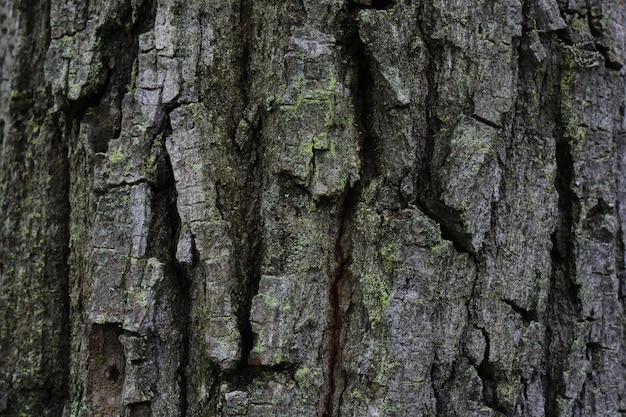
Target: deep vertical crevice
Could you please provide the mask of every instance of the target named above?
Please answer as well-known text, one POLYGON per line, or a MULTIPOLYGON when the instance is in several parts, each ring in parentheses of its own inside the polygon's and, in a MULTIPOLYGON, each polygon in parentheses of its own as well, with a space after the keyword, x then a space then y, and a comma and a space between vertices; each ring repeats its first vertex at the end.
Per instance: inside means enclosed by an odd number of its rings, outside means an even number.
POLYGON ((321 417, 330 417, 338 415, 335 407, 340 380, 340 364, 342 353, 342 333, 343 325, 342 298, 344 285, 349 278, 349 266, 351 262, 351 222, 355 200, 354 189, 349 187, 344 190, 338 201, 336 208, 337 215, 334 228, 333 239, 333 254, 330 278, 328 287, 329 309, 328 340, 327 379, 325 385, 321 413, 321 417))
POLYGON ((557 405, 558 396, 564 394, 565 386, 563 375, 568 363, 567 358, 572 337, 574 321, 578 319, 580 309, 579 288, 573 281, 575 274, 575 252, 573 232, 573 212, 577 203, 570 187, 572 176, 572 160, 570 152, 570 146, 564 138, 558 138, 557 143, 557 172, 555 184, 559 200, 559 214, 557 227, 552 236, 553 248, 551 252, 552 265, 551 280, 548 296, 547 309, 547 357, 546 412, 556 414, 558 410, 557 405))
POLYGON ((435 355, 431 362, 430 375, 430 382, 435 402, 435 411, 437 416, 443 415, 444 411, 443 404, 440 391, 437 382, 441 377, 441 368, 438 362, 438 357, 435 351, 435 355))
MULTIPOLYGON (((616 275, 618 282, 618 297, 623 311, 626 311, 626 275, 625 252, 625 235, 626 231, 623 227, 624 216, 626 212, 624 206, 626 195, 626 185, 624 181, 623 175, 616 175, 616 187, 617 193, 615 212, 616 214, 617 228, 615 250, 615 257, 616 275)), ((624 119, 625 103, 620 104, 619 114, 621 118, 617 122, 615 138, 616 145, 617 165, 618 172, 622 173, 626 172, 625 161, 626 152, 625 142, 626 138, 622 123, 624 119)), ((622 334, 626 334, 626 321, 622 321, 622 334)), ((620 410, 622 415, 626 415, 626 410, 620 410)), ((624 357, 624 349, 622 346, 622 357, 624 357)))
MULTIPOLYGON (((242 207, 247 207, 248 211, 243 208, 239 216, 242 223, 242 227, 237 234, 248 233, 244 243, 244 247, 239 250, 243 252, 243 260, 238 261, 237 273, 242 294, 237 307, 238 328, 241 339, 241 357, 239 368, 246 367, 254 342, 254 337, 250 320, 252 299, 258 291, 260 279, 260 273, 256 264, 260 263, 259 256, 253 248, 259 249, 255 241, 259 235, 255 226, 260 222, 259 211, 255 209, 259 199, 259 191, 255 189, 258 166, 248 161, 245 181, 246 197, 253 199, 253 204, 243 204, 242 207)), ((249 105, 249 91, 250 39, 252 4, 250 0, 240 0, 241 59, 240 69, 241 73, 240 85, 243 102, 242 109, 249 105)), ((258 143, 260 133, 256 128, 253 134, 255 140, 253 146, 258 143)), ((241 258, 236 254, 236 259, 241 258)), ((252 152, 258 152, 257 148, 252 152)), ((243 110, 241 116, 243 121, 243 110)))
POLYGON ((396 3, 396 0, 371 0, 371 7, 375 9, 383 10, 390 9, 394 7, 396 3))
POLYGON ((150 229, 160 234, 154 242, 149 242, 146 252, 148 256, 154 256, 160 259, 164 259, 167 264, 167 273, 171 278, 171 284, 175 297, 176 302, 172 305, 172 313, 177 330, 181 335, 181 341, 179 347, 179 365, 177 371, 178 378, 177 382, 180 387, 180 406, 179 413, 180 417, 186 417, 188 412, 188 387, 190 380, 188 373, 189 360, 191 345, 190 337, 191 331, 191 279, 187 269, 176 260, 177 240, 181 227, 181 221, 177 207, 177 192, 173 169, 169 155, 165 146, 165 138, 171 136, 172 128, 168 110, 164 116, 159 130, 163 138, 157 162, 157 170, 161 173, 156 175, 158 189, 154 190, 155 194, 154 201, 162 205, 153 211, 162 213, 160 222, 150 229))
POLYGON ((350 15, 354 26, 352 36, 347 43, 348 46, 347 51, 348 55, 352 57, 355 62, 356 80, 356 85, 351 89, 355 94, 354 102, 356 123, 359 146, 359 155, 361 163, 361 168, 359 173, 360 179, 356 190, 358 194, 370 183, 372 179, 378 176, 379 172, 377 158, 377 153, 381 151, 379 150, 375 140, 370 133, 371 129, 369 116, 371 113, 369 106, 371 89, 374 84, 374 80, 370 68, 371 63, 364 45, 358 33, 357 12, 355 8, 350 15))
POLYGON ((505 415, 509 413, 506 408, 501 405, 497 395, 497 388, 499 381, 502 377, 499 373, 494 364, 490 362, 490 356, 491 342, 489 332, 484 328, 479 328, 485 340, 485 348, 483 361, 480 364, 477 369, 477 373, 483 384, 483 401, 488 407, 505 415))
MULTIPOLYGON (((190 278, 185 268, 180 265, 177 261, 173 261, 173 278, 178 282, 180 298, 178 308, 177 317, 179 325, 178 328, 182 335, 182 339, 180 347, 181 351, 180 362, 177 372, 179 376, 180 394, 180 417, 187 417, 189 407, 188 400, 188 387, 191 382, 191 378, 188 371, 190 363, 190 349, 192 348, 190 337, 192 323, 190 319, 191 315, 191 297, 190 278)), ((180 229, 180 218, 175 206, 176 202, 174 200, 174 210, 170 212, 173 219, 176 223, 177 229, 180 229)))
POLYGON ((396 4, 398 0, 350 0, 349 4, 351 8, 367 8, 381 10, 387 10, 393 8, 396 4))
POLYGON ((59 170, 52 168, 52 172, 56 171, 62 173, 62 178, 58 183, 60 190, 59 197, 61 210, 56 211, 61 226, 59 229, 60 237, 51 241, 56 242, 67 242, 61 247, 62 253, 59 268, 62 272, 61 274, 62 278, 60 287, 61 297, 60 303, 62 304, 61 330, 60 335, 61 339, 60 348, 61 355, 60 360, 63 374, 61 379, 62 383, 60 387, 61 395, 55 395, 55 401, 59 401, 62 407, 65 405, 65 401, 69 398, 71 335, 70 283, 71 279, 70 274, 70 266, 69 262, 70 256, 71 234, 71 207, 70 198, 71 176, 68 145, 59 134, 60 143, 58 144, 60 149, 59 156, 61 160, 61 166, 59 170))
POLYGON ((245 237, 242 257, 239 261, 239 272, 242 295, 238 308, 238 322, 242 346, 242 354, 240 367, 248 366, 248 360, 254 344, 254 336, 250 320, 252 301, 259 289, 261 274, 260 268, 262 255, 261 250, 262 246, 260 240, 262 223, 260 206, 261 202, 262 176, 260 172, 262 165, 260 159, 263 154, 262 133, 262 122, 259 123, 254 132, 252 145, 254 149, 250 153, 250 159, 247 165, 247 170, 244 188, 247 192, 243 193, 250 201, 241 202, 241 210, 242 226, 239 232, 245 237))
MULTIPOLYGON (((626 303, 626 289, 625 236, 626 230, 623 229, 624 214, 626 210, 622 199, 626 196, 626 185, 622 176, 616 176, 616 180, 617 200, 615 209, 618 228, 616 236, 616 272, 619 284, 619 296, 623 304, 626 303)), ((618 172, 626 172, 626 135, 621 126, 620 122, 617 127, 616 142, 617 166, 618 172)), ((626 103, 622 103, 620 107, 620 116, 623 120, 625 116, 625 107, 626 103)))
POLYGON ((263 121, 258 109, 251 101, 250 92, 251 38, 253 5, 251 0, 241 0, 239 5, 240 47, 241 52, 238 85, 240 86, 241 108, 237 115, 238 119, 237 131, 233 134, 234 144, 233 151, 237 153, 240 161, 242 175, 241 190, 231 190, 238 203, 234 208, 234 250, 235 268, 238 281, 237 304, 237 319, 241 342, 241 359, 237 368, 240 373, 248 367, 248 360, 254 344, 254 336, 250 320, 252 300, 258 292, 260 282, 261 244, 260 240, 262 223, 260 211, 262 180, 261 169, 262 165, 261 158, 263 154, 263 121), (237 141, 239 136, 245 136, 247 140, 241 143, 237 141))
POLYGON ((240 22, 239 22, 241 34, 241 55, 240 80, 241 92, 244 104, 249 104, 250 100, 249 93, 250 82, 249 75, 251 39, 250 39, 252 19, 252 0, 240 0, 239 12, 240 14, 240 22))
MULTIPOLYGON (((561 89, 556 92, 558 99, 551 103, 556 110, 554 135, 556 142, 556 173, 554 185, 558 198, 558 214, 556 227, 552 235, 551 265, 551 273, 545 322, 546 326, 545 358, 546 364, 546 375, 544 383, 545 394, 545 410, 547 414, 558 415, 558 398, 565 395, 566 385, 565 377, 571 345, 574 337, 575 323, 580 320, 581 302, 579 294, 579 285, 575 284, 576 268, 576 247, 575 224, 580 212, 580 203, 572 187, 575 176, 574 163, 570 142, 565 134, 565 127, 568 121, 562 113, 563 97, 567 92, 561 89)), ((566 69, 561 68, 560 79, 567 76, 566 69)))
MULTIPOLYGON (((358 23, 357 16, 360 9, 364 8, 364 4, 350 4, 346 18, 344 37, 341 42, 351 65, 350 71, 355 73, 351 87, 355 116, 355 125, 359 150, 360 169, 358 182, 351 186, 347 185, 337 200, 333 233, 331 264, 329 282, 327 291, 329 303, 327 365, 321 408, 321 417, 332 417, 340 415, 339 408, 343 387, 345 383, 342 369, 344 328, 345 323, 344 306, 349 304, 344 291, 350 279, 350 267, 352 260, 352 244, 351 237, 356 206, 363 190, 377 174, 376 151, 374 140, 369 133, 368 120, 369 109, 368 102, 372 82, 367 54, 358 33, 358 23)), ((384 2, 384 8, 391 7, 392 2, 384 2)))
MULTIPOLYGON (((421 3, 418 7, 417 23, 421 39, 426 49, 426 63, 424 71, 427 84, 427 89, 424 107, 426 128, 423 153, 418 159, 422 163, 418 173, 417 190, 413 204, 425 214, 439 224, 442 232, 442 238, 451 241, 457 251, 471 254, 475 252, 471 245, 471 236, 463 231, 464 227, 461 214, 458 210, 448 206, 441 200, 439 187, 433 177, 433 172, 439 169, 435 160, 436 143, 441 140, 440 135, 442 124, 437 111, 439 98, 438 85, 436 77, 438 70, 438 59, 442 54, 442 45, 439 40, 433 39, 429 33, 430 29, 425 19, 426 14, 425 5, 421 3)), ((477 116, 471 116, 476 119, 491 126, 495 124, 477 116)))
MULTIPOLYGON (((417 22, 421 39, 426 48, 426 55, 427 62, 425 67, 425 71, 427 86, 425 105, 425 113, 426 133, 424 149, 424 162, 421 170, 418 174, 420 179, 419 184, 423 184, 420 188, 431 184, 431 164, 430 157, 433 153, 434 143, 441 126, 441 123, 437 117, 436 112, 438 97, 438 89, 435 77, 437 73, 437 64, 434 58, 439 55, 438 51, 439 47, 430 37, 427 31, 425 20, 425 4, 420 4, 418 10, 417 22)), ((416 198, 416 203, 421 203, 420 195, 424 192, 418 192, 416 198)))

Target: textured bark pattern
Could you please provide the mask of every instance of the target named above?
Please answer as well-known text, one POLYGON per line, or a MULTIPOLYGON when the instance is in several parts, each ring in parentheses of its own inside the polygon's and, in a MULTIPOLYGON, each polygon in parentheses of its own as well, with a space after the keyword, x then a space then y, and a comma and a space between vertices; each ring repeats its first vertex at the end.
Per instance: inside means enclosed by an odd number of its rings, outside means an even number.
POLYGON ((624 121, 626 5, 621 0, 477 0, 291 0, 287 1, 181 0, 7 0, 0 2, 0 410, 2 416, 495 416, 613 416, 626 414, 626 342, 625 335, 626 125, 624 121))

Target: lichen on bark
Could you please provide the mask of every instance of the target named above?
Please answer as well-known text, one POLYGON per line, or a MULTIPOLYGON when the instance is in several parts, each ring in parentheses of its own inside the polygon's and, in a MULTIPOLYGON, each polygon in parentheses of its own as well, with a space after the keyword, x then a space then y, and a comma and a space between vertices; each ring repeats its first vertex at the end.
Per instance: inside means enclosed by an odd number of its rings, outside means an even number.
POLYGON ((620 415, 626 411, 624 313, 624 205, 624 2, 483 0, 471 4, 449 0, 300 0, 256 2, 249 0, 131 0, 99 2, 30 0, 0 4, 0 416, 352 416, 464 415, 575 416, 620 415))

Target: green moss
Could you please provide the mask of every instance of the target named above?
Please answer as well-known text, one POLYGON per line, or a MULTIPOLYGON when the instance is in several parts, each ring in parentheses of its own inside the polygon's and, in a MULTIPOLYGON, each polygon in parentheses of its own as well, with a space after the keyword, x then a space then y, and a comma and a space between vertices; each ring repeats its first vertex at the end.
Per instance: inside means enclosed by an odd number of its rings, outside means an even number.
POLYGON ((496 387, 496 396, 500 405, 510 413, 513 414, 515 410, 515 397, 516 397, 512 383, 510 383, 503 381, 499 381, 496 387))
POLYGON ((294 379, 297 385, 302 391, 305 396, 307 392, 311 392, 310 387, 320 387, 323 380, 323 376, 321 370, 318 368, 310 368, 307 364, 297 369, 294 375, 294 379))
POLYGON ((136 96, 136 94, 137 86, 136 88, 137 72, 137 68, 138 67, 134 66, 131 73, 131 78, 130 83, 126 85, 126 89, 127 93, 132 94, 133 100, 136 96))
POLYGON ((390 273, 394 271, 396 260, 396 253, 398 246, 394 243, 389 243, 383 247, 380 252, 384 261, 385 267, 386 272, 390 273))
POLYGON ((148 157, 148 158, 146 162, 146 170, 148 174, 154 174, 156 170, 156 155, 152 154, 148 157))
POLYGON ((368 317, 373 328, 374 327, 381 322, 385 311, 391 303, 392 297, 392 292, 389 284, 385 278, 381 274, 373 273, 361 276, 361 282, 363 286, 365 294, 364 297, 365 304, 368 310, 368 317))
POLYGON ((436 256, 439 257, 443 256, 449 253, 450 247, 451 245, 449 241, 440 240, 438 243, 431 248, 432 253, 436 256))
POLYGON ((581 19, 583 18, 574 17, 568 22, 569 24, 569 29, 573 31, 579 35, 583 35, 583 36, 588 33, 589 33, 589 28, 587 18, 581 19))
POLYGON ((119 163, 125 160, 126 157, 125 156, 120 149, 116 149, 109 157, 109 161, 114 164, 119 163))
POLYGON ((280 307, 281 303, 280 299, 277 298, 268 294, 260 294, 267 306, 271 308, 276 308, 280 307))
POLYGON ((63 56, 66 58, 73 58, 75 55, 76 48, 75 47, 75 37, 73 36, 64 36, 62 39, 62 44, 63 56))
POLYGON ((163 263, 158 259, 153 257, 149 257, 147 261, 147 265, 151 267, 159 268, 163 266, 163 263))
POLYGON ((327 132, 325 132, 318 134, 314 135, 308 138, 308 142, 310 140, 312 149, 323 150, 329 150, 332 145, 333 145, 331 141, 327 132))
POLYGON ((281 353, 279 352, 277 352, 273 354, 270 366, 281 364, 283 362, 283 358, 281 353))
POLYGON ((298 94, 295 103, 280 105, 281 109, 291 114, 298 119, 304 116, 303 106, 306 104, 312 104, 317 105, 325 103, 327 107, 325 119, 325 123, 327 127, 332 126, 334 118, 335 101, 337 84, 337 80, 333 71, 330 71, 328 87, 309 90, 306 89, 306 79, 303 77, 299 77, 294 81, 298 94))
POLYGON ((38 122, 37 121, 33 115, 28 121, 28 127, 31 131, 34 135, 35 134, 39 131, 40 127, 38 122))

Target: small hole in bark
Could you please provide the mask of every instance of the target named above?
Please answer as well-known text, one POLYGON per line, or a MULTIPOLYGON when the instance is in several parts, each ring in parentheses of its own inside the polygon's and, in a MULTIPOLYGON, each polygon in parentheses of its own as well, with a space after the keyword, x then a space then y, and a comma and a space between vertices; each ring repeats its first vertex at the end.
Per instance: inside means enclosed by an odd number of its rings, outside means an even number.
POLYGON ((109 366, 106 370, 106 377, 109 381, 113 382, 117 381, 120 375, 120 373, 117 367, 118 366, 113 365, 109 366))

